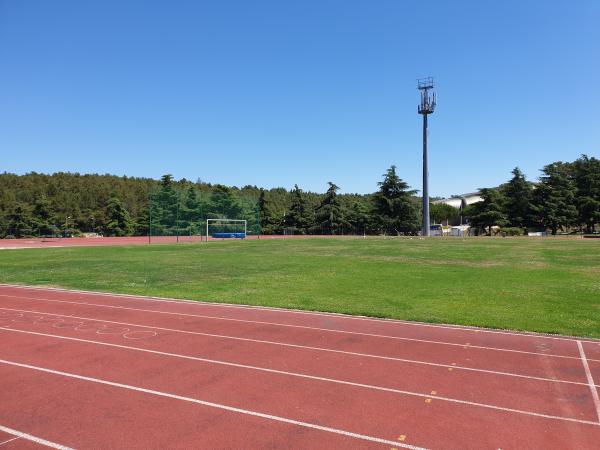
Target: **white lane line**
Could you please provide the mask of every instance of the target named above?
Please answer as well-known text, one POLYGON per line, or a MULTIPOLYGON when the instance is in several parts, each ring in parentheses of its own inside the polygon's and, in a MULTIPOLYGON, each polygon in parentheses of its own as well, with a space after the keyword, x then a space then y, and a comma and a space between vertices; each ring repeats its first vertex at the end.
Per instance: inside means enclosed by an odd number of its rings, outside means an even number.
POLYGON ((362 440, 415 450, 424 450, 423 448, 403 443, 334 428, 273 415, 211 402, 194 398, 143 388, 131 385, 113 382, 106 380, 74 374, 21 363, 0 359, 0 363, 25 368, 76 379, 110 386, 144 393, 171 399, 179 400, 228 411, 275 421, 326 432, 362 440))
POLYGON ((14 441, 18 439, 20 439, 20 437, 13 437, 15 438, 11 438, 2 442, 0 442, 0 446, 1 446, 10 442, 14 441))
POLYGON ((0 430, 8 434, 30 441, 49 447, 61 450, 73 450, 72 448, 59 444, 25 433, 2 425, 0 425, 0 430))
POLYGON ((0 307, 0 310, 5 310, 59 317, 64 317, 73 319, 94 321, 126 326, 146 328, 176 333, 202 336, 221 339, 228 339, 233 340, 301 349, 315 351, 320 351, 362 357, 385 360, 404 363, 429 366, 455 369, 497 375, 522 378, 547 382, 562 383, 587 386, 588 382, 581 382, 540 377, 529 375, 475 368, 463 366, 400 358, 395 357, 355 352, 334 349, 293 344, 224 335, 206 333, 152 326, 148 325, 114 321, 80 316, 59 314, 27 310, 0 307))
POLYGON ((193 304, 199 307, 208 305, 226 308, 260 310, 275 312, 283 312, 293 314, 300 314, 342 318, 343 319, 369 321, 393 324, 447 329, 460 331, 462 330, 480 333, 502 334, 519 337, 530 337, 574 342, 576 340, 593 343, 600 343, 600 339, 586 338, 580 338, 573 336, 563 336, 532 332, 516 332, 505 330, 491 329, 475 326, 444 324, 435 324, 416 321, 410 321, 398 319, 380 318, 340 313, 287 309, 287 308, 237 304, 220 302, 214 302, 202 300, 193 300, 118 293, 80 290, 52 287, 44 287, 29 285, 19 285, 0 283, 0 287, 6 287, 24 290, 53 291, 84 294, 106 297, 120 297, 138 300, 181 304, 182 303, 193 304))
POLYGON ((378 386, 304 374, 241 364, 165 352, 121 345, 82 339, 27 331, 8 329, 0 327, 0 330, 10 331, 28 334, 94 344, 104 346, 124 349, 172 357, 209 363, 270 373, 343 385, 397 394, 422 398, 431 398, 457 404, 480 407, 494 410, 550 419, 586 424, 589 424, 598 426, 600 423, 585 420, 546 414, 482 403, 474 402, 441 396, 378 386))
POLYGON ((598 418, 598 422, 600 423, 600 398, 595 384, 592 376, 586 356, 581 342, 577 340, 577 343, 586 375, 588 382, 592 395, 598 418))
POLYGON ((227 321, 241 323, 246 323, 275 326, 333 333, 356 335, 387 339, 442 345, 459 347, 473 349, 480 349, 550 357, 559 358, 574 359, 579 360, 579 356, 569 356, 502 348, 473 345, 420 339, 359 332, 289 324, 248 320, 196 314, 150 310, 130 307, 98 304, 85 302, 66 301, 53 299, 0 294, 0 297, 38 301, 43 301, 66 304, 80 305, 122 310, 129 310, 148 313, 216 320, 227 321))

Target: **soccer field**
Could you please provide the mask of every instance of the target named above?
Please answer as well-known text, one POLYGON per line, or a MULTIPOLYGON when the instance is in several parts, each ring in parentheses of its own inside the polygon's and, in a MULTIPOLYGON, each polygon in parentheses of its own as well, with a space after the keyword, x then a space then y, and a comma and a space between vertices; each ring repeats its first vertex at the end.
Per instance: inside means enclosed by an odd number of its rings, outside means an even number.
POLYGON ((570 239, 448 239, 318 238, 211 242, 168 245, 26 249, 0 251, 0 282, 18 283, 221 302, 305 309, 421 321, 600 337, 600 242, 570 239))

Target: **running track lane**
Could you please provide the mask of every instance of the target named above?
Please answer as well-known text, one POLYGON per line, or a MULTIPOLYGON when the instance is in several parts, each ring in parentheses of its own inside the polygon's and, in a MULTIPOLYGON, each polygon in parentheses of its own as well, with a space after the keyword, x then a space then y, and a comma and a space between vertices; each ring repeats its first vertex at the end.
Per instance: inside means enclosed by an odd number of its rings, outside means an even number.
POLYGON ((231 347, 230 340, 161 329, 128 326, 95 320, 83 319, 79 316, 44 314, 4 308, 0 308, 0 329, 17 331, 71 340, 92 341, 102 344, 142 350, 147 352, 168 353, 179 359, 201 359, 213 364, 248 366, 259 372, 282 371, 296 374, 371 385, 388 389, 405 390, 426 395, 434 391, 441 395, 457 399, 508 408, 527 410, 533 406, 531 412, 592 421, 596 414, 592 402, 566 403, 557 403, 554 398, 573 397, 588 398, 589 387, 587 383, 575 383, 549 379, 525 378, 521 376, 468 370, 458 366, 443 366, 377 358, 378 364, 368 364, 372 358, 364 355, 333 352, 323 348, 319 350, 285 346, 280 349, 276 345, 253 341, 233 339, 238 344, 231 347), (401 373, 402 377, 390 377, 389 373, 401 373), (268 361, 263 357, 269 353, 268 361))
MULTIPOLYGON (((27 293, 14 292, 0 295, 12 307, 42 311, 100 318, 120 322, 169 327, 192 332, 199 330, 204 333, 278 342, 284 344, 321 347, 325 344, 331 349, 413 360, 424 360, 441 364, 504 372, 513 372, 526 376, 553 378, 588 384, 582 368, 576 340, 541 336, 527 336, 470 329, 460 329, 376 320, 356 320, 345 317, 288 312, 293 320, 304 319, 305 325, 290 324, 272 314, 282 315, 287 313, 277 310, 220 307, 224 311, 219 314, 204 309, 219 307, 214 305, 148 301, 123 297, 81 296, 77 294, 63 300, 57 299, 64 291, 50 291, 46 295, 38 290, 31 290, 27 293), (255 316, 261 313, 268 317, 243 319, 228 317, 241 311, 255 316), (341 330, 336 322, 353 322, 341 330), (511 344, 525 340, 514 348, 511 344), (143 311, 144 322, 138 321, 143 311), (426 336, 430 330, 434 337, 426 336), (536 363, 532 363, 532 356, 536 357, 536 363), (361 331, 361 325, 368 330, 361 331)), ((600 358, 596 349, 600 347, 597 342, 583 343, 592 367, 600 358)))
MULTIPOLYGON (((420 396, 324 380, 225 365, 174 356, 184 352, 186 346, 199 347, 198 352, 216 343, 194 341, 190 334, 161 331, 155 336, 137 340, 123 338, 115 328, 101 328, 91 319, 74 327, 65 322, 48 322, 53 318, 45 305, 46 315, 4 316, 6 328, 2 333, 0 356, 5 360, 34 367, 11 366, 27 372, 41 368, 154 390, 241 408, 336 428, 393 441, 404 435, 404 441, 419 446, 437 448, 475 447, 504 448, 542 447, 547 448, 593 448, 600 438, 598 425, 548 418, 448 401, 438 393, 426 396, 433 378, 445 389, 441 375, 418 373, 423 380, 420 396), (163 353, 141 352, 135 348, 163 353)), ((530 405, 533 411, 541 405, 552 410, 552 400, 558 405, 553 411, 567 415, 584 411, 585 422, 593 422, 593 399, 589 386, 462 371, 460 377, 470 376, 464 394, 477 390, 477 374, 488 391, 492 386, 484 377, 497 377, 495 389, 513 392, 516 398, 522 389, 540 389, 540 400, 530 405), (542 385, 551 385, 553 389, 541 389, 542 385)), ((383 360, 339 354, 337 362, 313 356, 318 362, 306 366, 306 373, 315 372, 320 365, 335 366, 328 369, 330 376, 343 380, 347 371, 357 373, 357 367, 378 383, 391 385, 410 374, 411 369, 386 367, 383 360)), ((440 327, 434 330, 446 332, 445 343, 457 339, 456 334, 466 334, 469 339, 476 333, 496 339, 500 336, 530 340, 549 340, 560 342, 568 352, 572 343, 578 349, 576 340, 536 336, 484 333, 477 330, 440 327)), ((243 347, 240 341, 231 340, 227 343, 231 358, 237 352, 251 354, 254 364, 266 367, 281 350, 255 344, 255 348, 243 347)), ((79 296, 92 303, 101 298, 115 305, 135 299, 143 310, 150 300, 99 296, 51 291, 67 297, 79 296)), ((306 324, 316 320, 330 320, 324 315, 299 314, 290 312, 290 316, 303 318, 306 324)), ((171 315, 136 311, 138 322, 148 321, 148 316, 165 318, 171 315)), ((69 382, 62 381, 66 390, 75 379, 71 376, 44 373, 43 379, 67 378, 69 382)), ((182 303, 160 302, 171 309, 211 306, 182 303)), ((415 326, 400 322, 385 321, 385 327, 402 329, 415 326)), ((251 314, 264 314, 263 323, 276 311, 254 309, 251 314)), ((537 364, 542 355, 527 353, 531 364, 537 364)), ((418 342, 397 341, 396 346, 411 346, 418 342)), ((574 357, 542 356, 571 362, 574 357)), ((222 307, 223 311, 247 311, 251 309, 222 307)), ((498 359, 510 353, 489 350, 498 359)), ((361 334, 351 335, 352 340, 371 339, 361 334)), ((582 343, 582 348, 594 347, 598 343, 591 341, 582 343)), ((302 355, 289 353, 290 365, 302 355)), ((364 322, 348 318, 353 327, 364 322)), ((20 290, 21 298, 27 293, 40 290, 20 290)), ((581 378, 587 379, 580 359, 581 378)), ((344 322, 344 317, 332 316, 332 320, 344 322)), ((4 305, 8 297, 0 297, 0 305, 4 305)), ((40 401, 33 392, 32 404, 40 401)), ((308 448, 322 447, 313 442, 308 448)), ((111 308, 95 307, 98 312, 111 308)), ((267 324, 256 324, 258 331, 267 324)), ((454 395, 461 395, 454 384, 454 395)), ((14 298, 12 302, 29 300, 14 298)), ((17 405, 23 396, 17 395, 17 405)), ((435 347, 446 344, 428 344, 435 347)), ((227 443, 230 436, 223 435, 227 443)), ((273 442, 265 435, 266 442, 273 442)), ((367 324, 379 321, 363 321, 367 324)))

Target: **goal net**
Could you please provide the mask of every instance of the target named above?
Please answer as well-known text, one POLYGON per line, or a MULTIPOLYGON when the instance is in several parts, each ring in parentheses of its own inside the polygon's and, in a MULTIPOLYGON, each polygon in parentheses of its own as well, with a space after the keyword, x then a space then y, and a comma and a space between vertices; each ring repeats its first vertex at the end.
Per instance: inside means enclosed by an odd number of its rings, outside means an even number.
POLYGON ((247 235, 247 220, 243 219, 206 219, 206 232, 207 240, 209 236, 215 239, 245 239, 247 235))

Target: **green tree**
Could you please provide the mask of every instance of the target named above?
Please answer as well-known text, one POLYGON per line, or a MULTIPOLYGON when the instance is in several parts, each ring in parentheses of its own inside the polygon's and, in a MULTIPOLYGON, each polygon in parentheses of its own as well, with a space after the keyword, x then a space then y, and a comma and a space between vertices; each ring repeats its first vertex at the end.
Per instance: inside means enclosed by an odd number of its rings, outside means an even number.
POLYGON ((178 229, 179 197, 174 185, 173 177, 169 174, 166 174, 161 177, 158 187, 151 192, 150 196, 150 217, 151 221, 150 228, 150 233, 154 235, 173 235, 178 229))
POLYGON ((499 190, 490 188, 481 188, 480 193, 483 200, 473 204, 468 207, 465 213, 469 218, 471 225, 475 228, 487 228, 490 237, 492 233, 491 226, 504 226, 508 223, 504 211, 504 199, 502 194, 499 190))
POLYGON ((247 220, 247 232, 250 234, 262 234, 262 229, 260 223, 260 212, 258 203, 258 199, 254 196, 240 194, 239 201, 241 208, 241 212, 239 218, 247 220))
MULTIPOLYGON (((134 234, 138 236, 142 236, 150 234, 150 218, 149 214, 150 210, 149 204, 148 207, 142 208, 138 214, 137 218, 134 221, 134 234)), ((95 228, 98 230, 99 228, 95 228)))
POLYGON ((8 234, 18 238, 27 236, 32 234, 32 221, 31 208, 27 205, 20 202, 17 202, 7 216, 8 234))
POLYGON ((540 225, 546 228, 550 228, 553 235, 556 235, 559 228, 565 228, 575 223, 578 217, 578 213, 575 203, 575 195, 576 191, 574 183, 569 174, 569 167, 561 162, 555 162, 544 167, 540 182, 534 192, 534 198, 532 206, 533 213, 535 218, 540 225))
POLYGON ((447 204, 443 203, 430 203, 430 214, 431 220, 435 223, 441 223, 444 221, 448 221, 448 222, 456 220, 460 217, 460 210, 447 204))
POLYGON ((134 227, 129 214, 118 197, 114 196, 109 199, 106 209, 106 215, 107 219, 106 230, 109 235, 118 236, 126 236, 131 234, 134 227))
POLYGON ((408 184, 398 177, 396 173, 396 166, 392 165, 383 176, 383 181, 378 183, 380 189, 373 196, 374 210, 381 228, 384 233, 396 234, 401 233, 416 233, 419 228, 420 223, 418 206, 413 197, 417 190, 410 190, 408 184))
POLYGON ((344 227, 348 227, 348 223, 344 218, 344 213, 337 192, 340 188, 332 182, 328 182, 329 187, 326 193, 316 211, 317 225, 328 234, 339 234, 343 231, 344 227))
POLYGON ((530 225, 532 194, 533 188, 532 184, 527 181, 524 175, 517 166, 511 172, 513 176, 509 182, 502 187, 502 192, 505 198, 504 207, 506 214, 508 225, 512 227, 525 228, 530 225))
POLYGON ((264 189, 261 189, 258 201, 259 215, 259 220, 262 233, 267 234, 274 234, 279 227, 280 226, 279 221, 275 216, 271 204, 270 199, 267 198, 267 195, 264 189))
POLYGON ((579 223, 585 225, 587 232, 595 232, 595 228, 596 224, 600 223, 600 160, 583 154, 580 158, 573 163, 574 181, 577 192, 576 202, 579 215, 578 219, 579 223))
POLYGON ((210 218, 219 218, 238 219, 242 217, 243 208, 240 202, 229 187, 219 184, 214 186, 210 199, 210 218))
POLYGON ((180 221, 182 225, 181 230, 187 234, 196 234, 200 231, 201 223, 201 219, 202 205, 198 196, 197 191, 194 185, 189 185, 186 191, 180 213, 180 221))
POLYGON ((350 202, 346 209, 346 218, 355 234, 366 234, 372 232, 372 206, 371 202, 367 202, 356 199, 350 202))
POLYGON ((296 184, 291 192, 291 202, 289 210, 285 217, 284 222, 286 227, 295 228, 300 234, 305 234, 310 226, 312 225, 312 210, 308 204, 304 194, 297 184, 296 184))
POLYGON ((32 226, 35 232, 41 235, 49 235, 54 233, 53 224, 55 220, 53 214, 49 200, 44 196, 40 196, 35 201, 32 214, 32 226))

